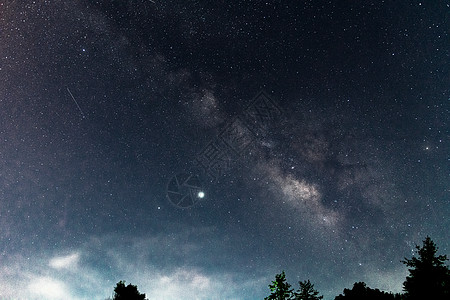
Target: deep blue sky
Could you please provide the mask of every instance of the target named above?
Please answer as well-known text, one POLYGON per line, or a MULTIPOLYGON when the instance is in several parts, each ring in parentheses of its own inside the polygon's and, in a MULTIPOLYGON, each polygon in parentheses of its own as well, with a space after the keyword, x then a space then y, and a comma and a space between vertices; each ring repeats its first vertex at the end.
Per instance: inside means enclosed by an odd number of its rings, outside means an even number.
POLYGON ((17 0, 0 2, 0 299, 106 299, 120 279, 134 284, 151 299, 261 299, 269 294, 268 283, 284 269, 289 282, 297 288, 297 281, 310 279, 327 300, 333 298, 356 281, 364 281, 372 288, 400 292, 407 272, 399 260, 412 255, 415 246, 429 234, 444 254, 449 253, 450 179, 449 1, 208 1, 27 1, 17 0), (186 175, 197 181, 194 187, 179 186, 179 195, 174 193, 173 181, 186 175), (182 209, 169 200, 192 193, 195 205, 182 209), (213 148, 226 156, 203 164, 213 148), (206 194, 203 199, 195 198, 200 188, 206 194), (232 145, 241 147, 232 153, 232 145))

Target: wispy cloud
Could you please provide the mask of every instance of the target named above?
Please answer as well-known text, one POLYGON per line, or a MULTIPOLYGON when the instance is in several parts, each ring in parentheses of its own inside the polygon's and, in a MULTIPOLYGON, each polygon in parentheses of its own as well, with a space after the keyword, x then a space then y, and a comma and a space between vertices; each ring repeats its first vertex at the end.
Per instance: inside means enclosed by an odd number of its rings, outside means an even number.
MULTIPOLYGON (((112 295, 115 284, 120 280, 133 284, 150 299, 170 300, 175 299, 237 299, 246 291, 258 291, 268 283, 268 278, 259 277, 225 271, 211 271, 207 266, 214 262, 201 263, 197 261, 189 261, 181 262, 179 257, 175 257, 177 251, 183 251, 183 245, 186 241, 180 237, 190 232, 181 232, 175 238, 169 248, 160 247, 154 248, 155 243, 160 243, 167 240, 162 234, 141 238, 127 238, 122 236, 114 235, 91 238, 82 246, 69 252, 64 249, 52 256, 46 255, 31 258, 25 257, 16 257, 4 262, 0 270, 0 299, 22 299, 33 300, 41 299, 58 300, 105 299, 112 295), (159 259, 166 255, 165 267, 160 265, 159 259), (126 241, 127 247, 118 244, 117 240, 126 241), (175 258, 172 262, 169 257, 175 258)), ((201 256, 202 246, 193 240, 191 250, 201 256)), ((201 234, 212 234, 210 229, 199 228, 201 234)), ((203 256, 203 260, 210 260, 214 257, 203 256)))
POLYGON ((61 299, 66 299, 69 297, 68 288, 66 284, 60 280, 45 276, 37 276, 31 280, 28 286, 28 291, 33 298, 56 299, 54 300, 61 299))
POLYGON ((51 267, 57 269, 73 269, 77 268, 80 256, 80 254, 78 253, 74 253, 64 256, 55 257, 50 260, 49 265, 51 267))

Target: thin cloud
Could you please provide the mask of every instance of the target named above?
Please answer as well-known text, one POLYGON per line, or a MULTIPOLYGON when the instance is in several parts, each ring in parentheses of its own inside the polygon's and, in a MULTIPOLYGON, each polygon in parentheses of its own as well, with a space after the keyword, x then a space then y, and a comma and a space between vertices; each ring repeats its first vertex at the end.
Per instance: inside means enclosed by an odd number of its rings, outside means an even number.
MULTIPOLYGON (((174 253, 163 248, 152 249, 153 245, 164 240, 162 234, 140 239, 131 239, 126 243, 131 247, 123 247, 115 243, 121 236, 113 235, 90 238, 84 245, 68 254, 67 249, 61 250, 60 255, 28 258, 21 257, 5 263, 0 269, 0 299, 21 299, 34 300, 40 299, 59 300, 104 299, 112 295, 115 284, 121 279, 134 285, 150 299, 172 300, 179 299, 239 299, 244 290, 260 291, 266 284, 268 278, 258 278, 246 274, 227 272, 211 272, 206 266, 212 262, 192 262, 188 264, 169 263, 164 267, 158 266, 158 259, 164 254, 170 257, 175 255, 176 250, 182 249, 183 239, 174 239, 172 247, 174 253), (149 251, 153 251, 152 255, 144 255, 149 251), (87 251, 95 248, 97 251, 87 251)), ((202 250, 202 244, 192 241, 199 254, 202 250)), ((203 235, 211 232, 209 228, 197 228, 203 235)), ((204 260, 214 259, 205 255, 204 260)), ((190 232, 180 232, 180 236, 190 232)))
POLYGON ((49 265, 51 267, 57 269, 73 269, 77 267, 80 258, 80 254, 78 253, 74 253, 64 256, 55 257, 50 260, 49 265))
POLYGON ((52 300, 67 299, 69 298, 69 290, 66 284, 59 280, 49 277, 39 277, 33 278, 28 287, 29 292, 31 297, 36 299, 41 298, 52 300))

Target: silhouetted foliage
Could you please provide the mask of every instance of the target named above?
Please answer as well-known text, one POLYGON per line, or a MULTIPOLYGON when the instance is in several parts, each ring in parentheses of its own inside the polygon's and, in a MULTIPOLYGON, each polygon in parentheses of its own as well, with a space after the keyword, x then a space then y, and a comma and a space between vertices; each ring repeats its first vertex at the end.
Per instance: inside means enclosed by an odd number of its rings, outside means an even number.
POLYGON ((277 274, 274 281, 269 286, 270 289, 272 293, 267 297, 266 296, 265 300, 281 300, 292 299, 293 295, 293 289, 291 289, 291 285, 290 284, 286 282, 285 272, 284 271, 280 274, 277 274))
POLYGON ((445 265, 445 261, 448 260, 446 255, 436 255, 438 248, 428 235, 423 242, 423 247, 416 246, 418 257, 413 257, 410 259, 404 258, 406 259, 401 262, 408 266, 409 275, 403 284, 403 288, 405 292, 405 298, 409 300, 424 299, 432 299, 436 300, 445 299, 450 299, 450 269, 445 265))
POLYGON ((114 295, 113 300, 146 300, 145 298, 145 294, 142 294, 138 291, 137 286, 129 284, 125 287, 125 281, 119 281, 114 289, 114 295))
POLYGON ((308 280, 307 281, 301 282, 302 281, 299 282, 300 288, 294 294, 294 299, 297 300, 319 300, 323 298, 323 296, 319 296, 319 292, 318 291, 314 289, 314 285, 308 280))
POLYGON ((394 300, 401 299, 399 295, 393 295, 392 293, 388 293, 381 291, 378 289, 372 289, 366 286, 365 282, 358 282, 354 284, 352 290, 344 289, 343 293, 336 297, 335 296, 335 300, 362 300, 360 299, 369 300, 394 300))
MULTIPOLYGON (((410 259, 405 258, 402 262, 409 267, 409 275, 403 285, 405 294, 394 294, 367 287, 364 282, 355 282, 352 289, 344 289, 342 294, 335 297, 335 300, 429 300, 445 300, 450 299, 450 268, 444 263, 448 260, 446 255, 437 255, 437 247, 430 237, 426 237, 422 247, 416 246, 418 256, 410 259)), ((276 274, 275 279, 269 286, 271 294, 263 300, 321 300, 324 296, 319 296, 319 292, 314 289, 314 285, 308 280, 299 282, 299 288, 296 292, 286 280, 285 271, 280 274, 276 274)), ((129 284, 126 287, 124 281, 119 281, 114 289, 114 296, 111 300, 147 300, 144 294, 140 294, 136 286, 129 284)))

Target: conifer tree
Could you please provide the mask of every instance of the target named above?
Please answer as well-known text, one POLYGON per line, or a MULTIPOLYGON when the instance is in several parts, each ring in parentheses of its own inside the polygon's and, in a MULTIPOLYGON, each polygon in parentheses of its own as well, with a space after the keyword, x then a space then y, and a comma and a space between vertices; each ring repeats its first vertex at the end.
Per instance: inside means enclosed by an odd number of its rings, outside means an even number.
POLYGON ((319 300, 323 298, 323 296, 319 296, 319 292, 318 291, 314 289, 314 285, 309 281, 311 280, 306 280, 308 281, 299 282, 300 288, 294 293, 295 295, 295 300, 319 300))
POLYGON ((275 279, 269 286, 271 293, 268 297, 265 298, 265 300, 288 300, 292 299, 293 295, 293 289, 291 289, 291 286, 286 280, 285 272, 284 271, 280 274, 277 274, 275 279))
POLYGON ((423 242, 423 247, 416 246, 418 256, 410 259, 405 258, 402 262, 408 267, 409 274, 403 284, 403 288, 405 293, 406 299, 410 300, 423 299, 443 300, 450 299, 450 272, 449 268, 444 262, 448 260, 446 255, 437 255, 438 248, 428 235, 423 242))

